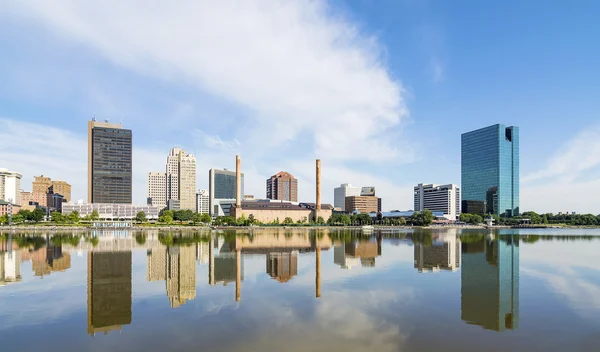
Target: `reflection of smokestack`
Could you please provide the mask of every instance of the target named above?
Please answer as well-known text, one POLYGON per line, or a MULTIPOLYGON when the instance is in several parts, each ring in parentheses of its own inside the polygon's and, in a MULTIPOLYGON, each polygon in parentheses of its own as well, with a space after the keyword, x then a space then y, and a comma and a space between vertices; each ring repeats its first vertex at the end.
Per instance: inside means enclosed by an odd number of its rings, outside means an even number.
POLYGON ((236 255, 236 302, 239 302, 241 299, 241 250, 237 248, 236 255))
POLYGON ((242 199, 241 191, 242 193, 241 186, 241 159, 239 155, 236 155, 236 208, 241 208, 241 197, 242 199))
POLYGON ((321 252, 318 241, 317 239, 316 258, 316 273, 315 277, 316 283, 316 291, 315 295, 317 299, 321 297, 321 252))
POLYGON ((321 208, 321 163, 320 159, 317 159, 316 162, 316 210, 320 210, 321 208))

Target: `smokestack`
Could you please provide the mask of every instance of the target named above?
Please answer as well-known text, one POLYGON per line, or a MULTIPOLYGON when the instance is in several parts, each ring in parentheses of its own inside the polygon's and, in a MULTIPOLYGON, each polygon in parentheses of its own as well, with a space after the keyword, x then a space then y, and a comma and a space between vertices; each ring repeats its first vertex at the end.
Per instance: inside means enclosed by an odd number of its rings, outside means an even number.
POLYGON ((320 159, 317 159, 316 162, 316 205, 315 209, 318 210, 316 211, 321 210, 321 163, 320 159))
POLYGON ((241 197, 242 199, 241 191, 242 193, 241 186, 241 160, 240 155, 236 155, 236 208, 241 208, 241 197))

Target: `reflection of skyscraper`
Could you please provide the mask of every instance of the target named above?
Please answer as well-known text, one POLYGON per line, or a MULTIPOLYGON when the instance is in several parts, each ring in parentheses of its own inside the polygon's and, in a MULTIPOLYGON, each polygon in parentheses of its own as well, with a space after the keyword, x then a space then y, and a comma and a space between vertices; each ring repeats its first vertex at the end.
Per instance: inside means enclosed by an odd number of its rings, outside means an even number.
POLYGON ((189 246, 183 246, 181 247, 169 247, 167 251, 166 262, 166 284, 167 294, 171 303, 171 307, 176 308, 183 304, 188 300, 193 300, 196 296, 196 284, 195 279, 196 275, 195 256, 195 247, 189 246))
POLYGON ((502 236, 495 240, 486 240, 482 237, 481 241, 462 244, 461 295, 462 320, 470 324, 479 325, 486 329, 501 331, 518 328, 519 318, 519 240, 518 236, 502 236))
POLYGON ((377 242, 367 241, 361 241, 350 243, 343 242, 334 246, 334 263, 339 265, 344 269, 350 269, 354 266, 358 266, 359 264, 364 267, 375 267, 375 258, 381 255, 381 238, 377 238, 377 242))
POLYGON ((414 267, 418 269, 419 272, 426 272, 444 270, 456 271, 460 264, 460 258, 461 254, 460 247, 460 242, 455 235, 440 237, 438 242, 434 240, 431 246, 426 246, 422 243, 416 243, 414 246, 414 267))
POLYGON ((21 281, 20 266, 20 250, 13 250, 12 241, 9 239, 8 241, 4 241, 0 242, 0 286, 4 286, 10 283, 21 281))
POLYGON ((32 263, 32 269, 35 276, 42 276, 49 275, 53 272, 64 271, 70 268, 71 262, 70 253, 62 253, 62 246, 55 246, 47 240, 46 247, 30 253, 27 253, 21 260, 27 260, 31 259, 32 263))
POLYGON ((196 254, 196 246, 176 246, 168 247, 160 246, 160 247, 149 250, 147 257, 147 281, 165 281, 166 291, 168 297, 172 308, 176 308, 183 304, 188 300, 194 299, 196 295, 196 268, 195 264, 196 254))
POLYGON ((266 265, 266 272, 273 278, 282 283, 286 282, 290 280, 297 275, 298 255, 297 250, 292 252, 275 252, 267 254, 266 265))
POLYGON ((88 252, 88 333, 93 335, 98 332, 107 333, 114 330, 121 330, 122 325, 127 325, 131 323, 132 311, 132 254, 130 250, 126 252, 88 252))

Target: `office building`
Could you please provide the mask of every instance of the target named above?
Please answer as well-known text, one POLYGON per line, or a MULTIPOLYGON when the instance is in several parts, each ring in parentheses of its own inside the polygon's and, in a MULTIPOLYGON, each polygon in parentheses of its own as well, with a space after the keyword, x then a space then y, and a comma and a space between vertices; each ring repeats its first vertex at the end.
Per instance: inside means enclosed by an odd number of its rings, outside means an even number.
POLYGON ((208 214, 210 213, 209 202, 210 204, 210 199, 208 190, 202 189, 197 191, 196 198, 196 212, 200 213, 201 214, 208 214))
POLYGON ((44 193, 34 192, 30 192, 20 191, 21 203, 21 209, 26 210, 32 211, 38 207, 46 207, 48 200, 48 194, 44 193))
POLYGON ((456 220, 460 213, 460 190, 458 186, 454 184, 441 185, 431 184, 420 184, 414 187, 414 211, 422 211, 427 209, 433 212, 443 212, 449 220, 456 220))
POLYGON ((90 251, 87 256, 88 264, 88 334, 94 335, 99 332, 106 333, 110 331, 121 330, 122 326, 131 324, 132 314, 132 252, 94 252, 90 251))
MULTIPOLYGON (((218 199, 228 200, 233 199, 235 205, 236 193, 236 172, 225 169, 209 169, 209 208, 211 212, 211 215, 215 215, 215 200, 218 199)), ((241 172, 241 194, 244 194, 244 174, 241 172)))
POLYGON ((361 213, 365 213, 378 212, 380 203, 378 198, 375 196, 350 196, 345 198, 345 211, 349 213, 356 212, 361 213))
POLYGON ((54 181, 49 177, 42 175, 40 176, 35 176, 32 185, 32 193, 55 194, 59 194, 63 196, 66 202, 71 201, 71 185, 64 181, 54 181))
POLYGON ((345 210, 345 198, 351 196, 360 196, 360 191, 358 187, 353 187, 350 183, 345 183, 334 189, 334 208, 337 210, 345 210))
POLYGON ((487 214, 487 208, 486 201, 470 200, 462 200, 461 205, 461 213, 476 214, 482 216, 486 216, 487 214))
POLYGON ((2 200, 0 200, 0 216, 7 215, 12 215, 16 214, 21 210, 21 206, 2 200))
POLYGON ((0 199, 11 203, 17 205, 21 205, 21 186, 20 184, 22 176, 20 173, 10 171, 4 168, 0 168, 0 199))
POLYGON ((183 150, 179 148, 172 148, 167 158, 166 171, 166 200, 179 200, 180 209, 185 210, 191 210, 195 211, 196 207, 196 157, 192 154, 188 154, 183 150))
POLYGON ((462 320, 469 324, 477 325, 489 330, 500 331, 517 329, 519 325, 519 235, 507 235, 491 240, 482 236, 480 241, 462 242, 461 295, 461 304, 462 320))
POLYGON ((466 201, 486 201, 486 212, 511 217, 519 214, 519 128, 514 126, 505 127, 505 125, 499 124, 462 134, 461 149, 462 199, 466 201))
POLYGON ((96 203, 92 204, 88 203, 64 203, 62 206, 62 212, 65 216, 75 211, 82 217, 91 215, 93 211, 97 211, 99 215, 100 219, 118 219, 131 220, 135 218, 138 212, 144 212, 148 220, 158 220, 159 212, 163 209, 155 206, 138 206, 129 204, 107 203, 96 203))
POLYGON ((289 201, 294 202, 298 202, 298 180, 294 176, 287 172, 281 171, 267 179, 266 184, 266 198, 269 199, 289 201))
POLYGON ((98 122, 94 120, 88 122, 88 203, 111 203, 132 204, 132 130, 123 129, 121 124, 114 124, 106 122, 98 122))
POLYGON ((167 177, 166 173, 162 172, 150 172, 148 175, 148 195, 147 204, 149 205, 158 207, 162 209, 167 206, 167 177))

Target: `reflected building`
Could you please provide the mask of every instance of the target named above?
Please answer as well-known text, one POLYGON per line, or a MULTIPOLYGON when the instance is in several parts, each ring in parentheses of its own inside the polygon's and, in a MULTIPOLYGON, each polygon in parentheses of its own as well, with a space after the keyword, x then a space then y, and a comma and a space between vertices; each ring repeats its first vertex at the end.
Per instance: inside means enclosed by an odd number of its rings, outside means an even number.
POLYGON ((4 286, 8 284, 21 281, 20 266, 21 261, 20 256, 20 250, 14 248, 11 240, 9 235, 9 240, 4 240, 0 242, 0 286, 4 286))
POLYGON ((41 248, 32 252, 24 250, 21 254, 21 261, 27 261, 31 260, 32 264, 32 269, 35 276, 41 277, 49 275, 53 272, 63 272, 71 267, 71 255, 67 252, 63 252, 62 246, 55 246, 47 239, 45 248, 41 248))
POLYGON ((420 273, 427 272, 436 272, 442 270, 455 271, 460 267, 461 255, 460 241, 455 234, 448 236, 441 236, 435 239, 431 246, 426 246, 422 243, 416 243, 414 246, 414 266, 420 273))
POLYGON ((266 263, 266 271, 271 277, 281 283, 284 283, 290 280, 298 274, 298 251, 293 251, 291 252, 272 252, 267 254, 266 263))
POLYGON ((148 250, 147 255, 147 281, 165 281, 166 291, 168 297, 172 308, 177 308, 184 304, 189 300, 195 299, 196 295, 196 246, 174 246, 166 247, 161 245, 148 250))
POLYGON ((122 326, 131 324, 132 314, 132 252, 127 250, 122 252, 88 252, 88 333, 94 335, 100 331, 106 334, 110 331, 121 330, 122 326))
POLYGON ((375 258, 381 255, 381 237, 378 237, 376 242, 370 241, 361 241, 349 243, 345 242, 334 245, 334 263, 345 269, 350 269, 354 266, 371 267, 375 267, 375 258))
POLYGON ((462 319, 469 324, 478 325, 486 329, 498 331, 503 331, 507 329, 517 329, 519 325, 519 236, 499 236, 499 238, 491 240, 482 237, 480 241, 462 243, 461 300, 462 319))

